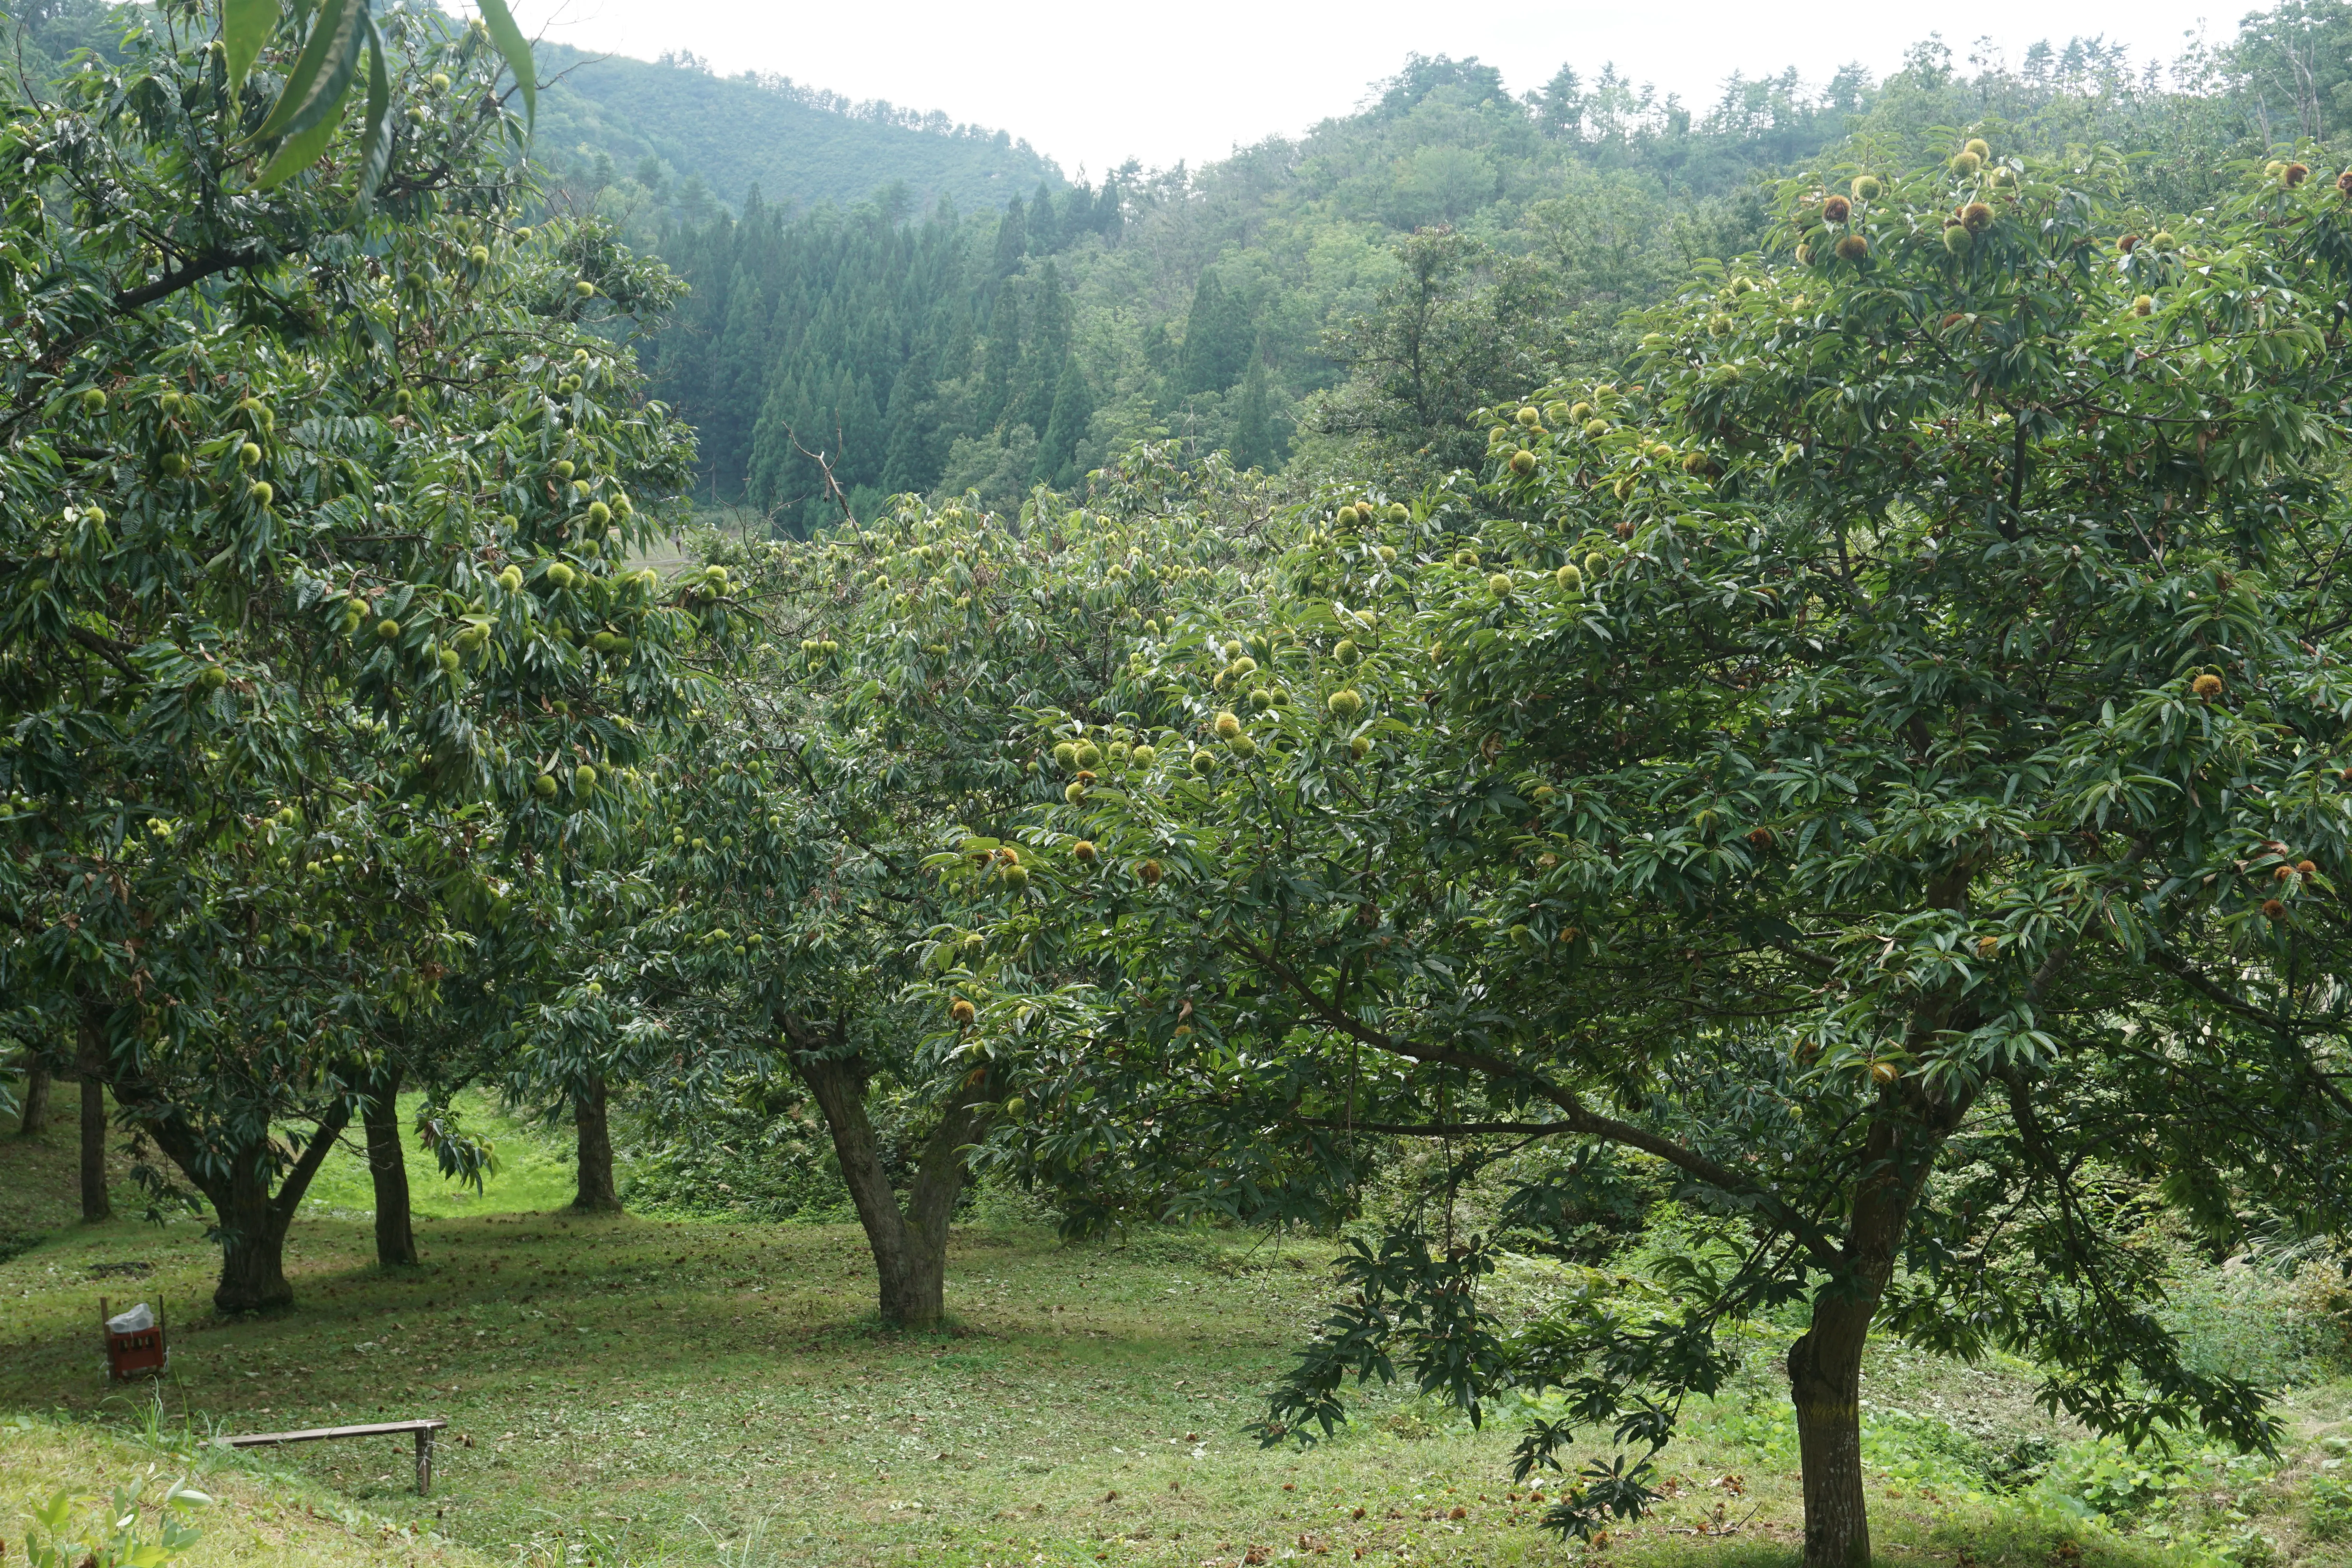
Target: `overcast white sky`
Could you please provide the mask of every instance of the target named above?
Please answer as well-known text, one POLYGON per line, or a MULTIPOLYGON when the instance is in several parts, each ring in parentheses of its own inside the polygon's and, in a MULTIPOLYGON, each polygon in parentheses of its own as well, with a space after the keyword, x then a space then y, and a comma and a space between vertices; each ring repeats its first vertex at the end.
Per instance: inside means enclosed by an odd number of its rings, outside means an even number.
POLYGON ((1938 29, 1963 64, 1979 37, 1991 38, 2012 62, 2035 40, 2101 36, 2130 45, 2136 59, 2170 59, 2192 33, 2227 37, 2248 5, 2197 0, 1981 0, 1948 7, 1844 0, 1792 6, 1771 0, 1624 0, 1531 5, 1516 0, 1353 0, 1339 5, 1286 0, 1193 0, 1128 5, 1057 0, 883 0, 883 4, 799 4, 772 0, 510 0, 526 31, 584 47, 651 58, 671 48, 694 51, 724 76, 749 68, 1012 132, 1075 173, 1083 165, 1096 175, 1132 154, 1150 165, 1206 161, 1274 132, 1294 132, 1354 106, 1410 52, 1475 56, 1500 68, 1514 93, 1540 86, 1565 61, 1588 77, 1606 63, 1703 107, 1734 69, 1769 75, 1792 64, 1816 83, 1850 59, 1885 75, 1913 41, 1938 29))

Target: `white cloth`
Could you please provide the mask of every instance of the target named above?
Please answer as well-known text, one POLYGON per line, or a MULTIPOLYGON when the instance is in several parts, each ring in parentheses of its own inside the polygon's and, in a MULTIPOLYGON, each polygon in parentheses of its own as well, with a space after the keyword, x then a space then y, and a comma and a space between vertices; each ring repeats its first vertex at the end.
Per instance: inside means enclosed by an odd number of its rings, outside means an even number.
POLYGON ((155 1325, 155 1319, 148 1304, 143 1302, 106 1321, 110 1331, 117 1333, 131 1333, 152 1329, 155 1325))

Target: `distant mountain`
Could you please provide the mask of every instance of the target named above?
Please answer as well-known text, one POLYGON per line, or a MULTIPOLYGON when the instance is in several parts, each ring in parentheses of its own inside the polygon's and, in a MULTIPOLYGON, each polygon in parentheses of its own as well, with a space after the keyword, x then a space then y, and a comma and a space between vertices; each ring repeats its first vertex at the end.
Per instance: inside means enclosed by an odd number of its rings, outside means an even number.
POLYGON ((1001 207, 1017 194, 1026 199, 1042 186, 1059 189, 1066 182, 1055 163, 1004 132, 954 124, 940 113, 922 114, 881 102, 860 103, 779 77, 751 73, 721 78, 692 55, 667 56, 656 63, 541 44, 541 73, 557 83, 541 97, 534 155, 571 183, 594 178, 599 154, 610 160, 604 175, 642 178, 650 156, 670 193, 695 179, 716 203, 736 210, 755 184, 767 205, 805 208, 824 201, 847 206, 897 183, 905 185, 910 214, 929 211, 943 195, 960 211, 1001 207))

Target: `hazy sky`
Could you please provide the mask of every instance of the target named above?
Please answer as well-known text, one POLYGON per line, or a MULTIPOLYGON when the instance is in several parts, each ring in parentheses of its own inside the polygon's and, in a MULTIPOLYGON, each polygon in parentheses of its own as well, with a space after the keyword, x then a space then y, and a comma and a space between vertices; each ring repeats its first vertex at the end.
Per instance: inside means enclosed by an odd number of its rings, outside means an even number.
POLYGON ((649 58, 681 47, 706 58, 722 76, 751 69, 1012 132, 1075 173, 1083 165, 1095 175, 1131 155, 1152 166, 1210 160, 1274 132, 1294 132, 1360 102, 1370 81, 1392 73, 1409 52, 1475 56, 1501 69, 1515 93, 1542 85, 1563 62, 1589 76, 1606 63, 1703 107, 1734 69, 1769 75, 1792 64, 1815 83, 1852 59, 1884 76, 1915 40, 1938 30, 1964 65, 1982 37, 2014 62, 2034 40, 2097 35, 2130 45, 2135 59, 2171 59, 2193 33, 2228 37, 2246 6, 2220 8, 2194 0, 1987 0, 1948 8, 1839 0, 1793 6, 1767 0, 1661 0, 1541 5, 1383 0, 1302 5, 1292 0, 1201 0, 1118 5, 1049 0, 884 0, 879 4, 779 4, 772 0, 510 0, 527 31, 583 47, 649 58))

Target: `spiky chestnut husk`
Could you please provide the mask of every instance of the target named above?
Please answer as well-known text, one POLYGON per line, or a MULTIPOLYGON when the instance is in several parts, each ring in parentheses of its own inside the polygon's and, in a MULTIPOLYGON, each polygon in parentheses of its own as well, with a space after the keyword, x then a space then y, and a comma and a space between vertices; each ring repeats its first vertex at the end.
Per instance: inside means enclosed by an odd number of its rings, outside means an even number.
POLYGON ((1248 734, 1243 733, 1232 737, 1227 742, 1228 748, 1234 756, 1245 761, 1255 758, 1257 749, 1255 743, 1248 734))
POLYGON ((2144 318, 2151 315, 2155 305, 2152 296, 2143 294, 2136 298, 2133 306, 2133 311, 2136 316, 2144 318))
POLYGON ((2299 162, 2287 163, 2280 176, 2284 184, 2290 188, 2297 187, 2307 179, 2311 171, 2307 165, 2299 162))
POLYGON ((584 794, 592 792, 597 784, 599 777, 597 771, 593 765, 583 763, 574 770, 573 784, 576 791, 584 794))
POLYGON ((1241 733, 1242 724, 1237 716, 1229 710, 1218 713, 1213 721, 1213 727, 1219 737, 1229 741, 1241 733))
POLYGON ((1073 844, 1072 850, 1073 858, 1084 864, 1095 864, 1098 858, 1098 852, 1096 846, 1092 841, 1081 839, 1073 844))
POLYGON ((1156 762, 1156 749, 1149 744, 1138 744, 1132 751, 1131 757, 1136 766, 1148 768, 1156 762))
POLYGON ((402 633, 402 626, 395 620, 387 618, 378 622, 375 628, 375 635, 382 641, 389 642, 397 638, 402 633))
POLYGON ((2296 864, 2295 868, 2299 875, 2307 879, 2317 876, 2318 868, 2314 861, 2305 858, 2296 864))
POLYGON ((1342 689, 1332 694, 1328 700, 1328 709, 1337 717, 1344 721, 1353 719, 1362 711, 1364 704, 1361 696, 1353 689, 1342 689))
POLYGON ((1001 873, 1002 879, 1006 889, 1017 894, 1025 891, 1030 879, 1027 868, 1016 863, 1004 866, 1001 873))
POLYGON ((2177 240, 2173 235, 2166 231, 2159 231, 2149 237, 2147 243, 2158 252, 2169 252, 2177 249, 2177 240))
POLYGON ((1213 754, 1204 750, 1193 753, 1190 765, 1195 774, 1205 777, 1213 773, 1216 767, 1216 760, 1213 754))
POLYGON ((1588 552, 1583 564, 1585 575, 1589 578, 1598 577, 1604 572, 1607 565, 1607 557, 1598 551, 1588 552))
POLYGON ((1515 585, 1512 578, 1507 574, 1498 573, 1488 576, 1487 585, 1491 594, 1498 599, 1505 599, 1511 596, 1515 585))
POLYGON ((2015 171, 2006 166, 1997 166, 1990 172, 1989 179, 1995 188, 2007 189, 2013 186, 2016 182, 2015 171))
POLYGON ((1606 435, 1612 427, 1609 421, 1604 418, 1595 416, 1586 421, 1582 428, 1583 435, 1589 439, 1597 439, 1606 435))
POLYGON ((2116 249, 2119 254, 2129 255, 2135 251, 2140 243, 2140 237, 2136 234, 2126 234, 2118 237, 2116 244, 2116 249))
POLYGON ((1594 412, 1592 405, 1588 402, 1580 401, 1570 406, 1568 416, 1568 421, 1580 423, 1591 417, 1594 412))
POLYGON ((1352 529, 1359 525, 1360 516, 1356 508, 1351 504, 1343 506, 1339 509, 1335 518, 1336 525, 1343 529, 1352 529))
POLYGON ((1864 174, 1854 177, 1851 184, 1850 189, 1854 199, 1864 201, 1874 200, 1882 192, 1882 184, 1875 176, 1864 174))
POLYGON ((1259 688, 1252 690, 1249 696, 1249 701, 1255 711, 1263 712, 1270 710, 1276 705, 1276 695, 1271 689, 1259 688))
POLYGON ((1508 467, 1514 474, 1523 478, 1530 475, 1535 471, 1537 465, 1536 456, 1531 451, 1522 448, 1514 452, 1508 459, 1508 467))
POLYGON ((2274 868, 2274 880, 2283 882, 2290 880, 2296 875, 2295 868, 2290 865, 2281 865, 2274 868))
POLYGON ((606 527, 610 522, 613 515, 611 506, 601 500, 591 502, 586 513, 588 522, 591 526, 600 529, 606 527))
POLYGON ((1229 639, 1223 645, 1222 651, 1228 660, 1238 659, 1244 650, 1244 644, 1238 639, 1229 639))
POLYGON ((1964 151, 1973 154, 1981 160, 1990 157, 1990 149, 1988 142, 1981 138, 1971 138, 1964 143, 1964 151))
POLYGON ((1842 224, 1847 222, 1852 215, 1851 203, 1845 196, 1832 195, 1824 200, 1822 210, 1822 216, 1824 222, 1832 224, 1842 224))
POLYGON ((1555 574, 1558 586, 1564 591, 1574 592, 1581 588, 1583 581, 1582 574, 1575 565, 1571 563, 1562 565, 1555 574))
POLYGON ((558 589, 568 588, 574 580, 575 574, 572 567, 562 562, 550 563, 545 574, 546 581, 558 589))
POLYGON ((1964 176, 1976 174, 1981 166, 1982 160, 1979 155, 1965 151, 1955 155, 1950 162, 1950 167, 1953 172, 1964 176))
POLYGON ((1343 666, 1353 666, 1360 656, 1358 645, 1350 639, 1342 639, 1334 647, 1333 654, 1336 660, 1343 666))
POLYGON ((1838 257, 1851 262, 1857 262, 1868 257, 1870 250, 1868 240, 1860 234, 1850 234, 1838 240, 1834 250, 1838 257))
POLYGON ((1974 237, 1962 225, 1955 223, 1946 227, 1943 233, 1943 242, 1948 253, 1956 258, 1965 257, 1972 248, 1974 237))
POLYGON ((1392 503, 1388 510, 1388 520, 1392 524, 1401 525, 1410 522, 1412 515, 1410 508, 1403 503, 1392 503))
POLYGON ((1524 427, 1534 428, 1541 423, 1541 415, 1538 409, 1530 405, 1519 406, 1515 416, 1518 425, 1524 427))
POLYGON ((1800 267, 1810 267, 1813 260, 1813 252, 1811 245, 1800 244, 1795 249, 1795 260, 1800 267))
POLYGON ((976 1020, 976 1008, 971 1001, 959 997, 952 1002, 950 1011, 952 1020, 961 1027, 971 1027, 976 1020))
POLYGON ((2274 898, 2263 901, 2261 907, 2261 912, 2267 918, 2275 922, 2284 921, 2287 914, 2287 906, 2281 900, 2274 898))
POLYGON ((2352 199, 2352 170, 2347 170, 2338 175, 2335 183, 2339 193, 2348 199, 2352 199))
POLYGON ((1157 886, 1164 874, 1160 864, 1153 859, 1146 859, 1136 868, 1139 879, 1145 886, 1157 886))
POLYGON ((1971 202, 1963 206, 1959 214, 1963 226, 1973 235, 1980 235, 1991 226, 1995 216, 1990 205, 1980 202, 1971 202))
POLYGON ((1072 805, 1082 804, 1087 795, 1087 785, 1081 782, 1074 781, 1066 787, 1064 793, 1066 801, 1072 805))
POLYGON ((534 778, 531 786, 534 794, 541 798, 551 798, 558 793, 559 786, 555 779, 551 774, 541 773, 534 778))
POLYGON ((1076 745, 1073 758, 1081 770, 1092 770, 1097 767, 1103 759, 1100 749, 1091 742, 1085 742, 1076 745))
POLYGON ((274 500, 274 489, 268 481, 257 481, 247 487, 247 499, 255 506, 267 509, 274 500))
POLYGON ((2209 701, 2221 695, 2224 688, 2224 684, 2221 677, 2208 672, 2198 676, 2191 684, 2191 690, 2197 697, 2209 701))
POLYGON ((1774 835, 1769 827, 1759 826, 1749 831, 1746 836, 1747 840, 1754 848, 1762 849, 1770 847, 1774 841, 1774 835))
POLYGON ((198 682, 206 689, 216 690, 226 687, 229 679, 226 670, 217 666, 207 666, 199 672, 198 682))
POLYGON ((439 666, 446 674, 457 674, 462 664, 462 656, 453 647, 440 649, 436 656, 439 666))
POLYGON ((1051 753, 1056 764, 1066 771, 1074 770, 1076 766, 1076 749, 1074 742, 1065 741, 1055 745, 1051 753))

